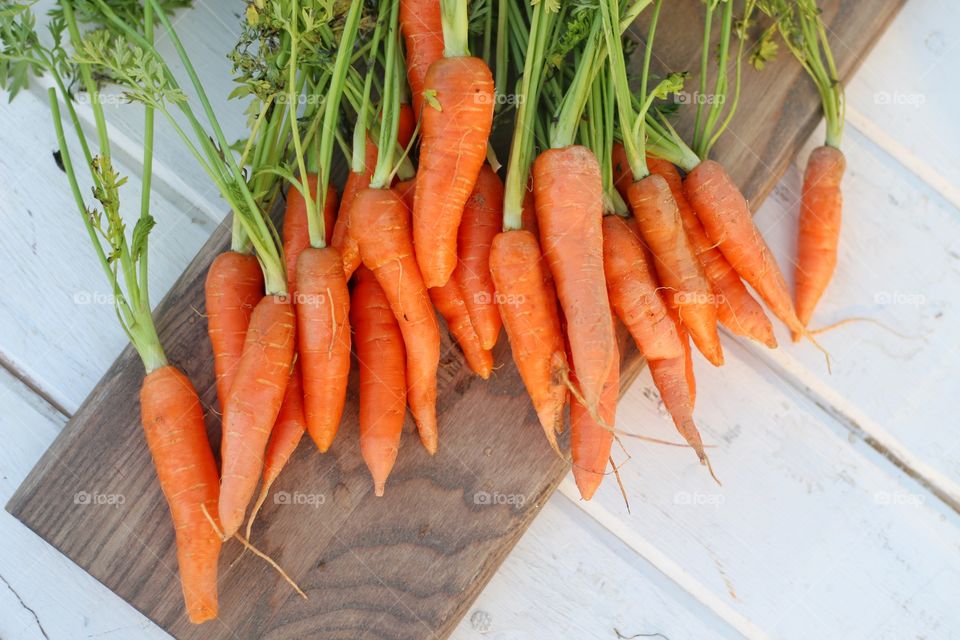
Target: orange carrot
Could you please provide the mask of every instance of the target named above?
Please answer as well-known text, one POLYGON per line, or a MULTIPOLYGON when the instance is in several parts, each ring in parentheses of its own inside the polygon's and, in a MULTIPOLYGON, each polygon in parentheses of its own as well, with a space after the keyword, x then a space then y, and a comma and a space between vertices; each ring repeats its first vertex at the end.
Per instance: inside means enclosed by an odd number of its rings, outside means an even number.
POLYGON ((499 233, 494 239, 490 255, 490 267, 496 290, 496 298, 510 343, 514 360, 532 401, 545 434, 552 447, 559 452, 556 436, 562 429, 562 415, 567 393, 564 380, 568 370, 555 293, 543 264, 543 258, 536 237, 528 230, 511 230, 499 233))
POLYGON ((534 163, 534 192, 537 216, 543 250, 556 286, 560 304, 567 321, 567 333, 582 395, 589 411, 596 412, 609 372, 616 359, 616 341, 605 281, 603 258, 602 220, 603 214, 600 168, 592 152, 585 147, 574 145, 558 149, 551 149, 540 154, 534 163))
POLYGON ((742 194, 722 166, 715 161, 705 160, 690 172, 684 180, 684 188, 688 198, 711 241, 716 245, 739 275, 758 292, 769 309, 793 331, 806 334, 806 330, 796 315, 789 292, 782 273, 760 232, 753 223, 748 205, 742 194))
POLYGON ((296 361, 292 370, 277 419, 273 427, 265 454, 260 493, 248 519, 247 530, 247 539, 253 521, 266 499, 273 484, 298 446, 306 429, 306 423, 303 405, 303 387, 299 361, 296 361))
POLYGON ((242 354, 245 337, 253 310, 264 294, 264 281, 260 265, 254 255, 228 251, 217 256, 209 268, 205 283, 205 294, 208 331, 213 352, 218 401, 222 411, 242 354))
POLYGON ((261 474, 264 454, 271 431, 278 415, 290 374, 294 351, 295 331, 294 309, 286 295, 267 295, 257 304, 251 317, 241 358, 224 406, 221 449, 222 471, 218 511, 225 536, 231 536, 238 530, 261 474))
POLYGON ((423 111, 418 187, 413 212, 413 235, 418 263, 427 287, 443 286, 448 281, 457 263, 457 234, 464 207, 471 194, 486 156, 487 140, 491 129, 494 106, 492 74, 482 59, 466 56, 440 58, 430 66, 423 84, 440 108, 429 105, 423 111))
POLYGON ((219 482, 217 469, 207 436, 201 404, 193 386, 187 377, 175 367, 169 365, 154 370, 145 377, 140 391, 141 419, 162 490, 169 506, 175 529, 179 571, 187 612, 191 622, 198 623, 216 618, 218 611, 217 580, 218 563, 221 541, 202 509, 215 516, 218 498, 219 482))
POLYGON ((423 108, 424 100, 423 94, 427 72, 432 63, 443 57, 444 44, 439 0, 400 0, 399 19, 406 50, 405 60, 407 69, 407 78, 411 91, 414 107, 414 116, 419 117, 423 108))
MULTIPOLYGON (((599 408, 599 417, 605 424, 597 423, 585 406, 575 399, 571 399, 570 414, 570 444, 574 478, 583 500, 590 500, 603 480, 610 454, 614 434, 612 430, 615 423, 617 402, 619 397, 619 353, 617 353, 617 361, 610 370, 602 392, 599 408)), ((574 370, 570 372, 574 385, 579 386, 574 370)))
POLYGON ((717 331, 717 311, 712 289, 687 237, 680 216, 677 204, 666 181, 660 175, 652 174, 628 186, 628 198, 642 239, 654 254, 654 262, 660 283, 668 290, 666 303, 677 308, 681 321, 689 331, 696 345, 712 364, 719 367, 723 362, 723 355, 717 331))
MULTIPOLYGON (((478 335, 469 316, 462 290, 459 285, 457 276, 462 267, 458 265, 454 272, 454 276, 442 287, 429 288, 430 299, 447 324, 448 329, 461 348, 468 366, 483 379, 489 378, 493 365, 493 354, 482 346, 478 335)), ((395 189, 409 210, 412 206, 416 188, 416 179, 397 183, 395 189)), ((493 307, 498 319, 500 313, 493 307)))
MULTIPOLYGON (((832 146, 824 145, 815 149, 808 158, 804 178, 798 236, 797 263, 795 271, 796 307, 798 319, 804 327, 808 325, 815 307, 830 282, 836 266, 841 223, 842 201, 841 183, 846 163, 843 152, 832 146)), ((792 339, 797 340, 802 336, 795 332, 792 339)))
POLYGON ((658 292, 658 283, 646 258, 644 250, 638 238, 623 219, 613 214, 603 218, 603 238, 604 268, 611 307, 627 328, 642 354, 649 359, 666 359, 680 357, 684 351, 669 312, 658 292))
POLYGON ((468 314, 483 349, 492 349, 497 343, 502 323, 499 312, 493 300, 494 286, 489 267, 490 248, 494 237, 500 230, 502 218, 504 190, 502 181, 486 163, 482 168, 472 195, 465 207, 458 234, 459 263, 455 271, 455 279, 459 285, 468 314))
POLYGON ((349 212, 357 193, 368 187, 376 166, 378 155, 377 147, 369 135, 366 139, 365 154, 365 165, 362 173, 352 171, 348 174, 344 187, 332 239, 330 245, 338 250, 342 255, 344 273, 348 280, 361 262, 356 241, 349 233, 349 212))
POLYGON ((409 144, 416 129, 417 119, 413 109, 409 104, 401 103, 398 114, 398 127, 397 140, 400 147, 405 149, 409 144))
POLYGON ((434 311, 418 267, 410 234, 409 213, 401 198, 394 190, 369 188, 360 192, 354 200, 349 213, 350 233, 358 243, 364 265, 373 272, 384 291, 400 327, 407 353, 406 372, 408 402, 418 428, 421 441, 429 453, 435 453, 438 445, 438 434, 436 414, 437 377, 440 349, 439 329, 434 311))
POLYGON ((360 370, 360 388, 359 421, 361 454, 372 476, 376 495, 382 497, 387 479, 396 461, 406 409, 406 356, 401 332, 385 294, 371 271, 362 266, 358 269, 351 307, 351 322, 356 332, 356 352, 360 370))
POLYGON ((302 369, 304 393, 304 406, 307 429, 319 450, 326 453, 332 443, 338 430, 345 401, 350 365, 349 295, 341 255, 332 247, 317 248, 309 247, 300 254, 297 269, 299 278, 297 297, 298 350, 302 369))
POLYGON ((747 290, 737 274, 723 255, 709 239, 687 198, 683 190, 682 179, 676 167, 670 162, 647 155, 647 164, 650 171, 663 177, 667 182, 677 204, 685 231, 717 298, 717 312, 719 321, 734 333, 757 341, 771 348, 775 348, 777 344, 772 325, 760 305, 747 290))
POLYGON ((446 285, 429 289, 430 299, 437 310, 446 321, 448 329, 461 348, 467 363, 471 370, 483 379, 488 379, 493 369, 493 356, 491 351, 483 348, 469 317, 459 285, 455 279, 451 279, 446 285))
MULTIPOLYGON (((289 291, 292 295, 296 295, 296 265, 299 254, 310 245, 309 236, 306 204, 302 195, 298 189, 290 188, 288 192, 283 225, 283 239, 284 255, 289 291)), ((335 219, 337 208, 337 194, 333 188, 329 187, 327 193, 324 212, 324 226, 327 244, 331 241, 335 224, 335 219)), ((311 196, 316 198, 317 180, 316 174, 308 174, 307 179, 311 196)))

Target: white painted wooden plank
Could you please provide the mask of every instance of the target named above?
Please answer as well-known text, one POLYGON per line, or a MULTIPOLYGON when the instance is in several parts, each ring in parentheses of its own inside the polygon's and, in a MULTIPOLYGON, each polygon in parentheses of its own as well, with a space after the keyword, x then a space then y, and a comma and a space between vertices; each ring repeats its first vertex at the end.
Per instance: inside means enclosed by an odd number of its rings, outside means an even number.
MULTIPOLYGON (((171 20, 199 75, 226 137, 231 143, 244 135, 246 120, 243 114, 244 102, 226 99, 234 87, 228 55, 235 44, 245 3, 233 0, 219 3, 196 2, 193 9, 176 11, 171 20)), ((175 131, 163 117, 157 115, 154 145, 154 188, 157 193, 175 202, 182 207, 197 208, 213 220, 221 221, 228 209, 211 181, 184 149, 175 131)), ((125 103, 116 87, 106 86, 101 97, 111 130, 111 139, 118 153, 126 153, 133 166, 139 166, 143 139, 143 111, 140 106, 125 103)), ((189 97, 192 107, 204 123, 202 110, 169 38, 159 27, 156 33, 157 48, 168 62, 189 97)), ((84 103, 82 93, 79 97, 78 113, 92 128, 93 116, 89 104, 84 103)), ((47 8, 55 3, 51 0, 44 0, 34 9, 37 16, 45 16, 47 8)), ((46 86, 41 80, 31 88, 37 96, 45 99, 46 86)))
MULTIPOLYGON (((865 316, 883 323, 903 335, 898 335, 873 324, 860 322, 836 329, 817 338, 831 354, 832 374, 827 370, 823 356, 810 345, 788 345, 789 335, 779 327, 778 338, 786 348, 775 351, 754 348, 762 357, 777 363, 799 386, 808 388, 935 484, 960 501, 960 435, 955 428, 956 384, 953 373, 960 346, 957 300, 960 294, 960 212, 852 128, 846 135, 844 145, 849 167, 844 182, 845 204, 838 270, 814 317, 813 326, 823 326, 848 317, 865 316)), ((757 215, 757 222, 792 283, 796 233, 797 195, 800 191, 802 168, 795 163, 757 215)), ((818 130, 797 160, 804 162, 809 148, 819 143, 822 135, 818 130)))
POLYGON ((641 634, 658 634, 671 639, 707 640, 713 638, 738 638, 739 634, 598 524, 571 505, 566 497, 556 494, 545 506, 452 635, 452 640, 539 640, 545 638, 575 638, 579 640, 615 640, 617 630, 625 638, 641 634))
MULTIPOLYGON (((64 174, 57 169, 51 153, 58 147, 46 103, 26 92, 4 108, 4 123, 8 132, 0 159, 0 211, 6 224, 0 239, 0 252, 7 257, 0 266, 4 295, 0 297, 0 355, 69 412, 76 409, 127 341, 115 317, 106 279, 94 255, 64 174)), ((151 240, 150 284, 153 301, 159 301, 212 232, 215 224, 196 209, 183 209, 155 196, 152 211, 158 223, 151 240)), ((139 171, 121 164, 117 169, 131 178, 121 190, 122 206, 132 224, 139 212, 139 171)), ((71 147, 78 174, 83 179, 82 156, 77 148, 71 147)), ((81 190, 90 201, 89 182, 83 181, 81 190)))
MULTIPOLYGON (((698 357, 697 417, 714 465, 724 485, 717 487, 689 450, 626 441, 633 458, 620 470, 634 510, 628 515, 614 481, 606 481, 592 503, 577 504, 749 637, 802 638, 821 637, 874 638, 881 622, 884 637, 945 637, 944 630, 960 630, 960 614, 949 596, 960 579, 960 518, 861 442, 850 442, 848 431, 802 394, 784 385, 760 360, 738 345, 728 345, 726 366, 715 370, 698 357)), ((646 371, 625 396, 618 413, 618 427, 662 438, 676 438, 646 371)), ((578 494, 570 482, 560 489, 574 500, 578 494)))
POLYGON ((956 206, 960 206, 960 123, 955 115, 960 93, 955 81, 960 75, 960 4, 952 0, 909 0, 847 88, 849 124, 863 131, 937 189, 956 206))
MULTIPOLYGON (((16 520, 5 510, 0 515, 0 599, 0 637, 11 640, 54 640, 85 637, 161 639, 169 636, 16 520)), ((0 448, 0 502, 5 504, 64 424, 66 419, 4 370, 0 368, 0 405, 5 409, 0 416, 0 433, 4 434, 4 446, 0 448)))

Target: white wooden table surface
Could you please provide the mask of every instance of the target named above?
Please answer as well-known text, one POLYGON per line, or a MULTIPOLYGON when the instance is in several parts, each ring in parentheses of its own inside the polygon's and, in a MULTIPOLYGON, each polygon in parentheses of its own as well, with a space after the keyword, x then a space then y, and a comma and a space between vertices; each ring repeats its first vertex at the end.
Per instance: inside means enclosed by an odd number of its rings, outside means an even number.
MULTIPOLYGON (((591 503, 581 502, 570 478, 562 484, 453 635, 458 639, 614 639, 642 634, 681 638, 960 638, 960 427, 956 413, 960 391, 960 120, 960 5, 952 0, 910 0, 848 88, 846 205, 839 271, 815 319, 819 325, 853 315, 875 317, 902 335, 868 324, 842 328, 821 337, 834 360, 831 376, 815 349, 792 345, 785 331, 777 335, 784 347, 775 352, 727 340, 727 366, 719 370, 699 363, 698 420, 724 485, 716 488, 687 451, 633 442, 622 474, 634 510, 627 514, 615 482, 607 481, 591 503)), ((102 279, 51 151, 56 147, 42 86, 0 108, 0 217, 0 408, 0 500, 6 501, 125 344, 102 279)), ((164 638, 166 634, 2 511, 0 521, 0 637, 4 640, 103 638, 164 638)), ((155 211, 158 220, 150 284, 158 301, 222 217, 225 207, 169 136, 158 135, 155 211)), ((228 12, 213 13, 207 0, 178 24, 204 78, 227 78, 226 59, 237 20, 228 12)), ((796 203, 805 154, 823 138, 818 130, 758 215, 758 222, 788 274, 793 250, 796 203)), ((667 439, 676 437, 646 372, 624 397, 617 422, 667 439)), ((139 113, 127 106, 115 117, 128 124, 113 128, 128 175, 137 176, 139 113)), ((237 136, 243 125, 238 103, 221 110, 224 123, 237 136)))

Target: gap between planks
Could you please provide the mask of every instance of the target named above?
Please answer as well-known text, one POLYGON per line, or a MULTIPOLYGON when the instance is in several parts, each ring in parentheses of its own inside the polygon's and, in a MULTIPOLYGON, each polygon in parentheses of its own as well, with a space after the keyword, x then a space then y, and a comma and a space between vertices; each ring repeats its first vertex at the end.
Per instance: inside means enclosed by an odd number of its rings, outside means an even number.
POLYGON ((766 632, 725 602, 663 551, 636 532, 627 527, 625 521, 618 518, 595 502, 582 500, 575 484, 569 475, 559 485, 557 492, 608 531, 632 551, 638 554, 655 568, 715 614, 739 633, 749 640, 765 640, 770 637, 766 632))

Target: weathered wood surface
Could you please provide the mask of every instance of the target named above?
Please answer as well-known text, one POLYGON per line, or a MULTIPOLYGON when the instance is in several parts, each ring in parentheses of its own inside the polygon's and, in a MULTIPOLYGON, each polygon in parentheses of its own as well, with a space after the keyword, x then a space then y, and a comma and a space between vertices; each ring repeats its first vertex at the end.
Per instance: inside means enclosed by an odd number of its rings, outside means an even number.
MULTIPOLYGON (((366 475, 355 449, 355 414, 349 415, 334 455, 322 458, 302 449, 276 490, 296 490, 323 505, 269 504, 256 538, 315 594, 307 604, 294 600, 270 572, 247 557, 228 572, 230 557, 225 559, 223 626, 204 629, 204 635, 274 629, 296 636, 328 629, 327 637, 363 637, 390 629, 390 636, 442 635, 451 628, 565 472, 566 466, 550 456, 540 439, 512 368, 505 367, 493 383, 481 385, 464 376, 457 352, 449 350, 442 378, 445 430, 441 457, 429 461, 412 439, 407 438, 386 500, 370 501, 366 475), (473 495, 481 491, 525 501, 522 507, 477 505, 473 495), (311 544, 295 548, 286 541, 303 539, 306 531, 314 532, 311 544), (240 611, 248 621, 235 624, 231 617, 240 611)), ((14 513, 91 573, 178 636, 184 628, 174 576, 161 567, 172 566, 172 541, 136 419, 134 396, 140 365, 126 352, 79 412, 11 503, 14 513), (77 491, 126 497, 120 508, 73 504, 77 491)), ((745 171, 746 192, 757 202, 775 181, 770 169, 747 171, 746 166, 785 166, 817 120, 813 91, 793 99, 790 75, 774 68, 769 75, 749 76, 747 91, 765 95, 736 120, 763 124, 779 113, 777 129, 795 132, 782 146, 765 145, 769 132, 758 131, 755 142, 761 157, 737 161, 735 172, 745 171), (770 79, 770 86, 754 88, 755 78, 770 79), (753 175, 766 175, 759 184, 753 175)), ((199 283, 209 260, 225 241, 224 230, 218 230, 157 311, 172 358, 192 375, 210 407, 213 380, 208 370, 202 317, 182 310, 202 307, 199 283)), ((860 42, 858 54, 840 53, 841 65, 848 71, 870 40, 861 20, 843 42, 860 42)), ((892 15, 895 7, 886 3, 856 3, 876 33, 880 7, 892 15)), ((738 158, 736 149, 720 148, 719 158, 738 158)), ((500 362, 509 357, 501 345, 500 362)))

